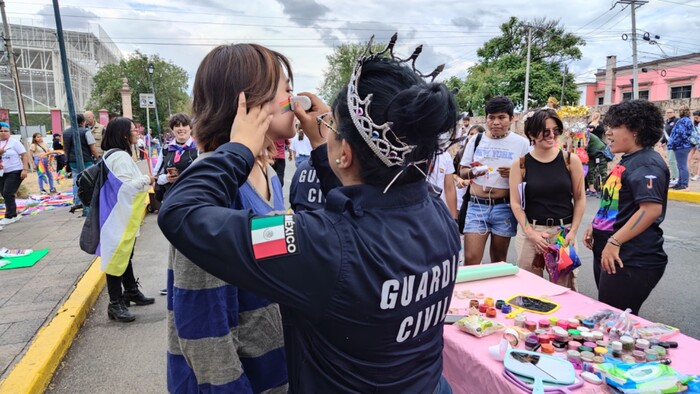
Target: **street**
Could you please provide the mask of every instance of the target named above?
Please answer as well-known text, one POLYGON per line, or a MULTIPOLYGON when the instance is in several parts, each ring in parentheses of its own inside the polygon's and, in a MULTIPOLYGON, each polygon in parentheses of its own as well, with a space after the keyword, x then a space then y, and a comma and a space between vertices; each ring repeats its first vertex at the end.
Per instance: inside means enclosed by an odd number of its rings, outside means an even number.
MULTIPOLYGON (((145 294, 156 297, 156 304, 143 307, 134 307, 130 309, 137 317, 136 322, 125 324, 114 323, 106 318, 107 294, 103 292, 48 389, 48 393, 97 393, 106 392, 145 393, 160 393, 166 391, 165 363, 166 341, 166 312, 165 297, 158 295, 158 291, 165 287, 168 243, 157 228, 156 215, 147 215, 135 250, 134 263, 135 275, 139 277, 145 294)), ((694 323, 700 303, 700 293, 696 288, 700 274, 695 266, 700 249, 694 238, 698 233, 691 223, 700 223, 700 205, 670 201, 667 216, 663 226, 666 236, 665 248, 671 259, 664 277, 642 308, 641 315, 650 321, 666 323, 680 328, 682 333, 700 339, 700 328, 694 323)), ((594 298, 597 294, 592 272, 592 257, 590 251, 584 249, 580 252, 584 264, 578 277, 581 292, 594 298)), ((599 200, 589 197, 584 222, 590 224, 599 200)), ((512 244, 509 259, 516 258, 512 244)), ((287 168, 288 179, 292 168, 287 168)))

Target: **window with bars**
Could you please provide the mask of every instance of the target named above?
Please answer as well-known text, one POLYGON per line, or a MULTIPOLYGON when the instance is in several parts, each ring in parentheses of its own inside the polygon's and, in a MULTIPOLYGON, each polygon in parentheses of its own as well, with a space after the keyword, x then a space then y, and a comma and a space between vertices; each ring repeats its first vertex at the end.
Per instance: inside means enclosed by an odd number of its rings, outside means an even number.
MULTIPOLYGON (((649 100, 649 91, 647 90, 641 90, 643 91, 639 91, 639 99, 649 100)), ((623 103, 625 101, 632 100, 632 92, 623 92, 622 95, 622 99, 623 103)))
POLYGON ((684 99, 691 98, 692 89, 692 85, 683 85, 685 86, 681 86, 673 87, 671 89, 671 99, 684 99))

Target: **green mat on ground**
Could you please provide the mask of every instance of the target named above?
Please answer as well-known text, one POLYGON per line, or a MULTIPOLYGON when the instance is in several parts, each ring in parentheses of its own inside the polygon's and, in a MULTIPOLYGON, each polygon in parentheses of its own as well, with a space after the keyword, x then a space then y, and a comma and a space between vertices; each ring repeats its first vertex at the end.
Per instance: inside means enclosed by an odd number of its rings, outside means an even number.
POLYGON ((6 270, 11 269, 31 267, 44 257, 49 251, 48 247, 47 249, 39 250, 25 256, 4 258, 0 258, 0 270, 6 270))

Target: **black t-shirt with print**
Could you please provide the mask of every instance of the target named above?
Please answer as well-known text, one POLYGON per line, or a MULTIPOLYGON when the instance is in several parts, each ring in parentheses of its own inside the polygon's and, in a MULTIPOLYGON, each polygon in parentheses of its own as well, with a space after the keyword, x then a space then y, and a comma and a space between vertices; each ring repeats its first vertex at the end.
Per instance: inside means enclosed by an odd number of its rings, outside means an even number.
POLYGON ((652 225, 636 237, 623 244, 620 251, 620 257, 624 264, 631 267, 654 268, 663 266, 668 262, 668 258, 663 249, 663 232, 659 225, 664 221, 666 211, 669 177, 669 170, 659 153, 650 148, 646 148, 628 155, 624 155, 619 163, 613 168, 605 182, 599 210, 593 221, 593 227, 594 231, 612 234, 625 225, 639 208, 639 204, 645 202, 652 202, 662 204, 662 214, 652 225))

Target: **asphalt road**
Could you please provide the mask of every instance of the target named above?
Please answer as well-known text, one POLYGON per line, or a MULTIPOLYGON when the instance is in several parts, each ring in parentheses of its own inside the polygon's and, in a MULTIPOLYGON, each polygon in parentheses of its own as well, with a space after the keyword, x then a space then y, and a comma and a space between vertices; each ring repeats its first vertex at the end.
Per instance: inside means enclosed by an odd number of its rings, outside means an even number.
MULTIPOLYGON (((156 297, 156 303, 150 306, 130 308, 138 317, 134 323, 120 324, 109 321, 106 316, 107 294, 103 292, 47 391, 51 393, 92 393, 111 392, 140 393, 165 393, 166 310, 165 297, 157 295, 158 290, 165 286, 167 244, 157 227, 154 215, 148 215, 135 251, 134 266, 136 276, 140 278, 145 294, 156 297)), ((663 226, 666 234, 666 250, 670 257, 670 262, 663 278, 641 310, 641 316, 649 320, 663 322, 680 328, 681 332, 700 339, 700 327, 697 322, 700 302, 698 259, 700 252, 700 244, 695 239, 698 234, 697 225, 700 221, 700 205, 670 201, 666 220, 663 226)), ((580 291, 594 298, 598 295, 593 278, 591 253, 585 248, 581 253, 583 264, 579 277, 580 291)), ((589 197, 584 222, 589 224, 597 208, 598 199, 589 197)), ((294 166, 289 166, 287 173, 287 183, 294 166)), ((515 254, 511 247, 510 258, 514 259, 515 254)))

